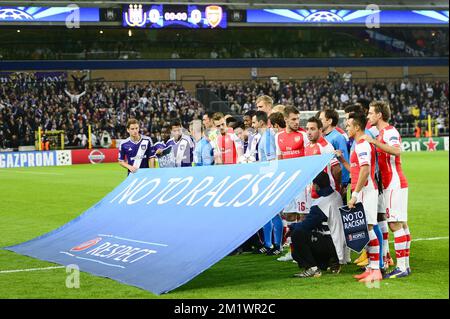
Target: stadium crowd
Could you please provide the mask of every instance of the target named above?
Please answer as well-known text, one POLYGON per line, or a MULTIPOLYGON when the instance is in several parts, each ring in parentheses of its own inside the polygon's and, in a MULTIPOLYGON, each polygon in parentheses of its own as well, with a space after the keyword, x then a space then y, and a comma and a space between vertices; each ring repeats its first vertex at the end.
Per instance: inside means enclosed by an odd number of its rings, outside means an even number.
MULTIPOLYGON (((302 82, 298 81, 276 82, 270 81, 260 82, 256 81, 232 83, 210 82, 205 86, 219 96, 222 100, 227 101, 236 113, 244 112, 255 108, 255 101, 259 95, 264 94, 271 96, 276 102, 285 105, 293 105, 301 111, 316 111, 322 108, 329 108, 342 110, 350 103, 354 102, 358 99, 376 100, 384 100, 390 102, 396 123, 409 122, 424 119, 429 115, 435 118, 442 114, 444 118, 448 116, 448 104, 449 82, 445 81, 424 82, 419 80, 385 81, 379 81, 364 84, 359 81, 352 83, 351 79, 331 73, 327 79, 313 79, 302 82)), ((198 87, 205 87, 199 83, 198 87)))
POLYGON ((166 139, 171 134, 167 130, 168 121, 173 118, 180 118, 186 127, 192 119, 200 117, 204 112, 204 107, 179 85, 174 83, 157 83, 139 84, 119 87, 105 81, 87 83, 82 76, 75 77, 71 85, 64 77, 51 81, 38 81, 33 73, 17 73, 0 86, 0 148, 16 148, 23 145, 34 145, 35 133, 40 126, 44 131, 51 130, 63 130, 65 134, 65 146, 86 147, 87 126, 90 125, 93 133, 93 145, 98 145, 100 137, 105 130, 113 138, 123 138, 127 135, 125 126, 128 116, 139 120, 144 134, 151 135, 156 141, 166 139))
MULTIPOLYGON (((129 116, 138 119, 144 134, 151 136, 154 142, 167 140, 170 134, 168 126, 171 119, 180 118, 185 128, 194 119, 200 118, 205 112, 205 107, 180 85, 173 83, 160 83, 134 84, 127 86, 104 81, 92 82, 85 81, 82 76, 68 79, 61 76, 51 81, 39 81, 33 73, 20 72, 12 75, 3 81, 0 90, 0 148, 17 148, 24 145, 34 145, 36 131, 39 126, 44 130, 64 130, 66 147, 86 147, 87 125, 91 124, 93 146, 98 145, 104 131, 113 139, 126 137, 125 123, 129 116)), ((328 108, 341 110, 358 99, 372 100, 377 99, 388 101, 392 107, 392 123, 400 126, 406 124, 413 128, 416 121, 426 119, 429 114, 438 121, 439 133, 448 132, 448 81, 437 81, 431 82, 415 80, 392 81, 368 83, 352 81, 350 73, 346 72, 343 76, 331 72, 327 79, 312 79, 304 81, 256 81, 232 83, 210 82, 205 85, 201 83, 196 88, 206 88, 212 91, 223 101, 228 102, 231 114, 241 114, 256 109, 256 98, 263 94, 271 96, 277 104, 292 105, 302 111, 328 108)))

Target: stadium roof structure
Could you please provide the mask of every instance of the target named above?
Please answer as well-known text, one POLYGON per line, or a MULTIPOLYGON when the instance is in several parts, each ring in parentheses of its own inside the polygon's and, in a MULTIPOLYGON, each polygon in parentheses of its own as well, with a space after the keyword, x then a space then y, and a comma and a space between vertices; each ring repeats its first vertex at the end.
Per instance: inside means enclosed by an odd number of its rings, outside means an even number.
MULTIPOLYGON (((160 1, 138 0, 131 1, 117 0, 79 0, 75 1, 63 0, 31 0, 27 1, 21 1, 21 6, 55 6, 73 4, 77 4, 81 6, 112 7, 110 6, 134 3, 152 4, 156 3, 161 4, 209 4, 224 5, 233 8, 306 8, 317 9, 321 8, 346 9, 362 9, 372 4, 376 4, 382 9, 423 9, 440 10, 449 8, 449 4, 448 0, 435 0, 431 1, 415 0, 366 0, 362 1, 354 0, 333 0, 329 1, 323 0, 304 0, 300 1, 278 0, 220 0, 216 1, 206 0, 166 0, 160 1)), ((5 5, 10 5, 17 6, 17 0, 0 0, 0 6, 5 5)))

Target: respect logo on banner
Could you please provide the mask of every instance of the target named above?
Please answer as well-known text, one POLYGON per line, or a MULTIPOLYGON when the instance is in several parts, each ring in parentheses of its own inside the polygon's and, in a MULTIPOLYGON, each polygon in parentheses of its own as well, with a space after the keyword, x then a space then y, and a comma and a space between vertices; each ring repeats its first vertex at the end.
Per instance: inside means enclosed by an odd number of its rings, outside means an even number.
POLYGON ((356 252, 360 253, 363 249, 369 242, 369 237, 366 218, 364 210, 362 203, 357 203, 353 209, 349 209, 347 205, 339 208, 341 215, 347 247, 351 249, 356 252))

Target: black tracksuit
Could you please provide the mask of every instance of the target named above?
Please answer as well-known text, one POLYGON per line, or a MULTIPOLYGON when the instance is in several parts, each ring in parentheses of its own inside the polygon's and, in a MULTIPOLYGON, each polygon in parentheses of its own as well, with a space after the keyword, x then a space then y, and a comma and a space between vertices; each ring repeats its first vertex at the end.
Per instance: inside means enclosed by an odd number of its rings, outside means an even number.
MULTIPOLYGON (((307 269, 316 266, 325 271, 332 261, 336 261, 338 260, 336 252, 330 233, 327 222, 328 218, 316 204, 310 208, 310 212, 306 217, 304 221, 290 225, 293 248, 292 256, 295 261, 297 261, 299 268, 303 267, 307 269)), ((331 187, 319 191, 319 195, 325 198, 334 192, 331 187)))

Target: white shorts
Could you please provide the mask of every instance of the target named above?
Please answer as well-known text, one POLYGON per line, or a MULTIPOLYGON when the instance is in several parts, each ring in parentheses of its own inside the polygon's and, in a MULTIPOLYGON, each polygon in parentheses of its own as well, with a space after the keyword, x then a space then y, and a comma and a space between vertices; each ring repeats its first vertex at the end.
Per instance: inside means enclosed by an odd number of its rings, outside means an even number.
POLYGON ((362 202, 366 216, 367 224, 372 225, 376 225, 377 223, 377 216, 378 194, 378 190, 373 189, 369 189, 363 188, 359 193, 357 200, 357 202, 362 202))
POLYGON ((309 186, 292 201, 284 208, 283 213, 293 213, 308 214, 309 212, 310 204, 311 200, 310 197, 309 186))
POLYGON ((388 189, 383 191, 386 216, 388 222, 407 222, 408 210, 408 188, 404 188, 400 189, 388 189))
POLYGON ((384 201, 384 197, 383 193, 382 193, 378 195, 378 199, 377 212, 379 214, 385 214, 386 212, 384 201))

